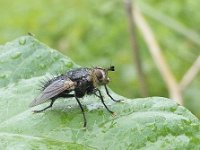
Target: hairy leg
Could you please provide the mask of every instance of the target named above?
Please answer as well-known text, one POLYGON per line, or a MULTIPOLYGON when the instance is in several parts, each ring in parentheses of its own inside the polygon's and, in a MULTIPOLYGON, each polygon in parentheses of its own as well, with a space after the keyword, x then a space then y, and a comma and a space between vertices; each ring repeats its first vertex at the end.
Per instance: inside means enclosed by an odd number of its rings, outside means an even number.
POLYGON ((79 105, 79 106, 81 109, 83 115, 84 121, 84 127, 86 127, 87 123, 87 121, 85 115, 84 110, 82 106, 82 105, 77 97, 75 97, 79 105))
POLYGON ((39 113, 44 111, 49 108, 51 108, 53 104, 55 101, 55 99, 51 100, 51 101, 50 105, 40 110, 35 110, 32 112, 36 113, 39 113))
POLYGON ((98 88, 97 90, 99 94, 100 95, 94 94, 97 96, 101 99, 101 101, 109 113, 110 112, 112 114, 114 114, 114 112, 109 109, 105 103, 102 95, 100 90, 98 88))

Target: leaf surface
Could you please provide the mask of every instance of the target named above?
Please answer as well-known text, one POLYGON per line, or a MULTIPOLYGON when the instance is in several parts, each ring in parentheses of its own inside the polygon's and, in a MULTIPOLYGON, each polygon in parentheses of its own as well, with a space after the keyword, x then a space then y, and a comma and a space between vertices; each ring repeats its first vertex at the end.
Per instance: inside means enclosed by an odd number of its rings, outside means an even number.
POLYGON ((105 100, 109 108, 118 114, 112 117, 102 105, 99 99, 93 96, 86 96, 81 101, 85 108, 88 125, 86 129, 83 128, 83 120, 81 112, 74 98, 64 99, 58 99, 53 106, 53 108, 38 114, 33 114, 32 110, 43 108, 48 104, 46 103, 30 109, 28 106, 33 99, 39 94, 38 88, 42 80, 50 76, 50 74, 63 73, 73 68, 79 67, 71 59, 48 47, 37 40, 30 36, 25 36, 19 38, 0 47, 0 138, 0 149, 91 149, 147 149, 200 149, 200 122, 194 115, 185 108, 176 104, 175 102, 166 98, 159 97, 155 97, 132 99, 128 99, 120 96, 112 92, 111 94, 117 99, 123 99, 123 102, 117 103, 110 100, 103 90, 105 100))

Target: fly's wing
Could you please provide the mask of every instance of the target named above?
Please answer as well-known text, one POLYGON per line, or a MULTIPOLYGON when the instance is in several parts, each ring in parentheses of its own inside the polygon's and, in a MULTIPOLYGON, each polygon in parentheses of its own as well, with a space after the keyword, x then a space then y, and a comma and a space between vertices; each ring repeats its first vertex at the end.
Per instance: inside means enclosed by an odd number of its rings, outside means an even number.
POLYGON ((71 90, 75 89, 76 83, 77 82, 74 82, 69 79, 60 79, 58 80, 57 80, 53 82, 44 89, 40 95, 33 100, 29 106, 30 107, 32 107, 46 102, 51 98, 61 93, 66 90, 71 90))

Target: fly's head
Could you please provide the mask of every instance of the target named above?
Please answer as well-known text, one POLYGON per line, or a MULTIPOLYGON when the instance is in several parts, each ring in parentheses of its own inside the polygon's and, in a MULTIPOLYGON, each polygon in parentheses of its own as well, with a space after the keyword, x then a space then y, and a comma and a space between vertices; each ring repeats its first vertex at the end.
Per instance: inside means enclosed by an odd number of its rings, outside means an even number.
POLYGON ((95 87, 98 86, 104 85, 108 84, 110 80, 108 76, 108 72, 110 71, 114 71, 114 66, 110 66, 110 67, 105 69, 103 68, 97 67, 93 69, 92 74, 93 83, 95 87))

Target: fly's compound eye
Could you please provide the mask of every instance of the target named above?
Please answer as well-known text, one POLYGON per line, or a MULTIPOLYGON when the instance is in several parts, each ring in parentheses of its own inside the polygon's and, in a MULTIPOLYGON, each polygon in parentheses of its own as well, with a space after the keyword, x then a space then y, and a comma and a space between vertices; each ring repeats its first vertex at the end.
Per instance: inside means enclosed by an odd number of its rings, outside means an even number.
POLYGON ((103 78, 103 76, 102 71, 98 70, 97 71, 96 69, 95 74, 98 80, 102 80, 103 78))

